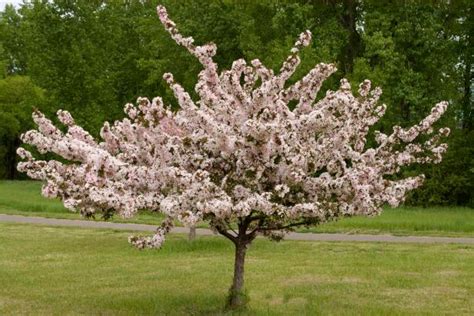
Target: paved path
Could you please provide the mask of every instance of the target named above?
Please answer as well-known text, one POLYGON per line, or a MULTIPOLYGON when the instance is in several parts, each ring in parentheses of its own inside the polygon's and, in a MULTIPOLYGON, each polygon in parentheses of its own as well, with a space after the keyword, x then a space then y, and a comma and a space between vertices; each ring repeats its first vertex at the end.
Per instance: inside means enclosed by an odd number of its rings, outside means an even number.
MULTIPOLYGON (((370 242, 410 243, 449 243, 474 244, 474 237, 433 237, 411 236, 376 235, 358 234, 315 233, 290 233, 284 239, 291 240, 324 241, 370 242)), ((0 222, 24 223, 54 226, 62 226, 92 228, 100 228, 135 231, 154 231, 157 225, 106 222, 82 220, 58 219, 28 216, 10 215, 0 214, 0 222)), ((182 227, 174 227, 171 233, 188 233, 189 229, 182 227)), ((208 229, 196 229, 197 235, 215 235, 208 229)))

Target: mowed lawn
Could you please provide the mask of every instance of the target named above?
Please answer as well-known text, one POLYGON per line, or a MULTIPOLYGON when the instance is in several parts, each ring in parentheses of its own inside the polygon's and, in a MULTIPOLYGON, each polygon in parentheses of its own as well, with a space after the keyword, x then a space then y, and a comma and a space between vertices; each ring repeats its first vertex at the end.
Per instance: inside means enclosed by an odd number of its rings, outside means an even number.
MULTIPOLYGON (((369 218, 363 217, 346 218, 339 221, 325 224, 318 227, 301 231, 323 232, 364 233, 374 234, 385 233, 400 235, 414 235, 463 236, 474 236, 474 209, 458 207, 432 207, 428 208, 414 207, 401 207, 396 209, 388 208, 379 216, 369 218)), ((46 217, 80 219, 80 215, 66 210, 58 200, 47 199, 41 196, 41 183, 33 181, 0 181, 0 213, 9 214, 29 215, 46 217)), ((116 217, 112 221, 147 223, 152 224, 158 224, 162 218, 158 214, 144 213, 132 219, 126 220, 116 217)))
MULTIPOLYGON (((36 216, 52 218, 73 219, 83 219, 80 214, 72 212, 65 208, 60 200, 56 199, 50 199, 46 198, 41 195, 41 189, 42 183, 38 181, 12 181, 4 180, 0 182, 0 213, 5 214, 11 214, 29 216, 36 216)), ((123 219, 118 216, 114 217, 112 221, 125 222, 142 223, 159 224, 163 217, 158 214, 153 214, 145 212, 138 217, 131 219, 123 219)), ((95 220, 101 220, 100 216, 95 220)))
MULTIPOLYGON (((0 229, 0 315, 19 314, 46 315, 80 314, 89 315, 221 315, 232 274, 233 249, 227 239, 216 237, 201 237, 189 243, 184 236, 172 235, 161 250, 137 250, 127 244, 128 233, 109 230, 78 229, 2 223, 0 229)), ((246 269, 246 286, 250 300, 249 309, 238 315, 401 315, 412 314, 435 315, 472 315, 474 311, 474 245, 424 244, 342 243, 285 241, 276 243, 261 239, 253 244, 248 253, 246 269)))

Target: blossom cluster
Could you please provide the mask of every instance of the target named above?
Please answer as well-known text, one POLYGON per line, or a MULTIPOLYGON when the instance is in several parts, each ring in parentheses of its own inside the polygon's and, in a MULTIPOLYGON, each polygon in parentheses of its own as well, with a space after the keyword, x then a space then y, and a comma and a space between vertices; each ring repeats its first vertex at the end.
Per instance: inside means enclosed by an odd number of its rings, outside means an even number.
POLYGON ((322 83, 337 70, 335 65, 320 63, 292 85, 288 81, 300 63, 299 51, 311 43, 311 31, 301 34, 278 73, 266 67, 257 59, 247 62, 241 58, 233 62, 231 69, 220 72, 213 58, 217 49, 213 43, 196 46, 192 37, 183 37, 163 6, 158 6, 158 16, 171 37, 198 59, 202 66, 195 89, 200 100, 195 101, 169 72, 162 76, 174 93, 180 107, 179 111, 171 111, 159 96, 153 99, 139 98, 135 105, 127 104, 124 109, 127 118, 112 124, 105 123, 100 131, 101 139, 97 141, 76 123, 67 111, 58 111, 58 119, 68 130, 62 131, 40 112, 34 112, 33 118, 38 127, 21 136, 22 141, 36 148, 40 154, 51 153, 60 156, 61 160, 38 160, 24 148, 17 149, 21 159, 17 169, 31 177, 45 182, 42 191, 44 196, 61 199, 67 208, 88 216, 100 213, 107 215, 117 213, 124 217, 132 217, 141 209, 164 213, 166 219, 153 237, 131 237, 129 241, 138 247, 160 247, 174 220, 190 226, 206 220, 212 228, 221 233, 231 232, 233 224, 249 218, 248 230, 253 233, 279 238, 282 232, 294 226, 318 224, 344 216, 378 214, 385 203, 396 206, 403 201, 407 193, 423 184, 423 175, 405 178, 399 176, 402 167, 416 163, 439 163, 448 146, 439 140, 449 134, 449 129, 443 128, 434 133, 433 125, 447 109, 447 102, 441 102, 434 106, 430 114, 418 124, 408 129, 395 126, 391 134, 375 133, 376 146, 369 149, 366 143, 369 130, 384 114, 386 106, 379 103, 381 88, 372 89, 370 81, 363 81, 356 94, 347 80, 343 79, 337 91, 328 91, 317 99, 322 83), (289 102, 297 104, 290 110, 289 102))

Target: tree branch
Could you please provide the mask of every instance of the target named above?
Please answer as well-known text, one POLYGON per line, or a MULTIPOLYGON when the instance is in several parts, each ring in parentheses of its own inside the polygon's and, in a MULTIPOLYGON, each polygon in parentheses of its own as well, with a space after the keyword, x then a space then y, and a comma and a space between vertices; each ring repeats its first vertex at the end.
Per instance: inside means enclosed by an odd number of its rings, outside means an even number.
POLYGON ((264 220, 264 216, 261 216, 259 219, 259 221, 254 229, 248 234, 247 233, 247 238, 251 240, 253 240, 255 238, 258 231, 261 227, 261 225, 263 225, 264 220))
POLYGON ((279 230, 286 229, 298 226, 306 225, 311 223, 311 221, 305 220, 305 221, 294 223, 288 224, 288 225, 273 227, 262 227, 258 228, 258 230, 265 231, 279 230))
POLYGON ((222 235, 230 240, 235 244, 237 241, 237 236, 235 236, 230 233, 225 229, 219 226, 215 226, 217 231, 222 235))

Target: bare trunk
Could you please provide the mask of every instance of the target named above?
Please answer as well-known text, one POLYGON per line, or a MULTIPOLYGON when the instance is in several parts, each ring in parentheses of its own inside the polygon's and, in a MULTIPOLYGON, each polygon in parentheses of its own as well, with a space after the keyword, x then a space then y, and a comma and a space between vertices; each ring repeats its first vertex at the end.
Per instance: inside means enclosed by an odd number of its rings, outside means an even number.
POLYGON ((246 304, 246 298, 244 292, 244 270, 245 258, 247 243, 242 241, 237 241, 235 244, 235 256, 234 273, 233 282, 231 287, 229 291, 228 307, 232 309, 242 307, 246 304))
POLYGON ((190 241, 191 241, 195 240, 196 236, 196 228, 195 226, 191 226, 189 230, 188 239, 190 241))
MULTIPOLYGON (((462 101, 462 113, 463 117, 462 124, 463 129, 470 130, 473 128, 474 122, 474 106, 472 102, 472 81, 473 77, 472 64, 472 54, 469 54, 469 50, 464 59, 465 66, 464 75, 464 93, 462 101)), ((472 45, 472 36, 468 36, 468 42, 472 45)))
POLYGON ((7 152, 5 160, 5 177, 8 179, 15 179, 16 177, 17 172, 16 167, 16 158, 17 160, 16 150, 17 148, 20 144, 19 138, 15 138, 14 140, 8 141, 7 152))
POLYGON ((248 234, 247 230, 254 219, 250 215, 239 219, 238 233, 231 229, 229 229, 235 233, 228 232, 226 228, 216 226, 218 232, 233 242, 235 246, 235 251, 234 274, 232 285, 230 286, 226 309, 239 309, 245 307, 247 300, 244 288, 244 273, 245 257, 247 248, 255 238, 257 234, 257 229, 255 228, 248 234))
MULTIPOLYGON (((342 51, 342 56, 340 56, 341 64, 341 70, 344 75, 351 74, 353 70, 355 58, 357 58, 361 50, 362 46, 361 37, 358 32, 357 27, 358 19, 360 19, 358 12, 360 4, 360 1, 356 0, 342 0, 342 6, 343 11, 340 17, 342 25, 346 30, 349 36, 348 41, 346 45, 342 51)), ((341 3, 341 1, 333 1, 333 5, 335 6, 341 3)))

